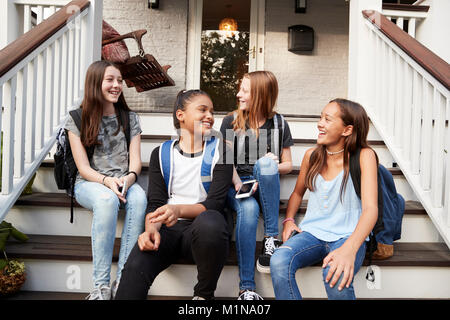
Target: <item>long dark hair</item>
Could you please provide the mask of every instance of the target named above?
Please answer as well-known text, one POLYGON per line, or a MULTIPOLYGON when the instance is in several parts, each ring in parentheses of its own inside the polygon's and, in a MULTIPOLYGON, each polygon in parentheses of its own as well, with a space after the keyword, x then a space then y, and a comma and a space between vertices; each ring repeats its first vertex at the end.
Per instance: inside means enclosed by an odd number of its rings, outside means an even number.
MULTIPOLYGON (((90 65, 86 73, 86 77, 84 91, 84 97, 81 104, 82 112, 82 121, 80 137, 82 144, 86 147, 99 144, 97 139, 103 113, 103 108, 104 100, 102 90, 102 83, 106 68, 111 66, 119 70, 115 64, 109 61, 103 60, 94 62, 90 65)), ((114 106, 119 125, 117 130, 113 135, 117 135, 122 126, 124 132, 129 124, 127 120, 126 123, 122 123, 121 111, 130 111, 122 92, 114 106)))
MULTIPOLYGON (((341 202, 349 174, 349 156, 359 148, 370 148, 367 141, 367 138, 369 130, 369 120, 366 112, 360 104, 346 99, 338 98, 330 101, 329 103, 336 103, 340 109, 340 116, 345 126, 352 125, 353 127, 352 134, 346 137, 344 143, 343 159, 344 163, 344 175, 340 190, 341 202)), ((317 176, 327 165, 327 157, 326 146, 322 145, 318 145, 316 149, 312 153, 310 158, 308 171, 306 175, 305 182, 306 187, 313 191, 317 176)))

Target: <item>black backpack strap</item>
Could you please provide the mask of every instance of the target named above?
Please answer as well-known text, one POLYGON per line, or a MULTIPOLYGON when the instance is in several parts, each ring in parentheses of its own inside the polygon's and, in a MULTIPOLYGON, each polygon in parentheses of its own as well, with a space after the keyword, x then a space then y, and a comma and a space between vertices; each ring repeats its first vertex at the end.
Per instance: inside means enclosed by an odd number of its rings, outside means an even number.
POLYGON ((280 132, 279 137, 279 156, 281 160, 281 155, 283 150, 284 134, 285 125, 284 121, 284 117, 280 114, 277 113, 276 116, 280 117, 279 118, 278 124, 279 128, 278 128, 280 132))
POLYGON ((73 180, 71 191, 71 206, 70 219, 70 223, 73 223, 74 209, 74 190, 75 180, 73 180))
POLYGON ((361 175, 360 158, 360 154, 361 150, 359 147, 355 152, 350 154, 349 167, 349 171, 352 178, 353 185, 356 193, 359 198, 361 199, 361 175))
MULTIPOLYGON (((380 226, 379 228, 380 223, 382 228, 383 197, 382 192, 380 181, 380 174, 381 173, 377 172, 378 186, 378 215, 377 222, 373 230, 369 236, 368 251, 368 258, 369 266, 371 265, 373 252, 377 249, 376 233, 379 232, 380 226)), ((358 197, 361 199, 361 178, 360 155, 361 150, 359 147, 355 152, 350 155, 349 165, 349 169, 355 191, 358 197)), ((377 158, 377 164, 378 162, 378 156, 377 158)))
POLYGON ((81 108, 77 108, 79 109, 71 110, 69 113, 72 118, 74 121, 79 131, 81 132, 82 114, 82 110, 81 108))
MULTIPOLYGON (((361 173, 360 160, 360 156, 361 148, 356 148, 355 152, 351 153, 349 163, 349 169, 353 184, 357 196, 361 199, 361 173)), ((368 250, 368 254, 369 266, 371 265, 372 261, 372 255, 376 248, 376 241, 375 237, 372 232, 369 236, 369 241, 368 246, 366 250, 368 250)))
POLYGON ((277 113, 273 116, 274 128, 275 132, 275 136, 273 137, 275 145, 275 147, 278 149, 274 151, 279 158, 281 158, 281 156, 283 148, 283 144, 284 126, 284 119, 282 115, 277 113))
MULTIPOLYGON (((82 119, 82 110, 83 109, 79 108, 74 110, 69 111, 69 113, 78 129, 81 133, 82 119)), ((71 187, 71 193, 70 197, 71 197, 70 218, 70 223, 73 223, 74 209, 74 201, 75 203, 74 194, 75 179, 73 179, 71 187)), ((86 149, 87 156, 89 160, 92 158, 94 151, 95 146, 92 146, 84 149, 86 149)))
MULTIPOLYGON (((79 131, 81 132, 82 120, 82 108, 77 108, 79 109, 71 110, 69 113, 73 119, 79 131)), ((84 149, 86 149, 87 156, 89 160, 91 159, 94 153, 94 150, 95 146, 91 146, 84 149)))

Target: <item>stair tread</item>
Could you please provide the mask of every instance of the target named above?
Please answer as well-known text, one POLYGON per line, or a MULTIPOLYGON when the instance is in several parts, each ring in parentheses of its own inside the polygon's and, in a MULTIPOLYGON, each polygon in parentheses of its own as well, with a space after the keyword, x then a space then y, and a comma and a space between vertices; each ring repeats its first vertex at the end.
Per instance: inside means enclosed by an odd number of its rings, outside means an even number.
MULTIPOLYGON (((69 260, 86 261, 92 261, 91 242, 91 238, 83 236, 43 235, 29 235, 29 240, 24 243, 19 242, 15 240, 9 240, 6 247, 6 251, 9 258, 28 259, 69 260)), ((440 267, 450 267, 450 252, 445 243, 405 243, 399 242, 394 244, 394 256, 385 260, 374 260, 372 263, 378 266, 417 266, 440 267)), ((234 241, 230 246, 230 252, 225 265, 237 265, 236 250, 234 241)), ((116 238, 113 256, 113 261, 117 263, 120 244, 120 239, 116 238)), ((178 259, 176 264, 193 264, 192 262, 182 259, 178 259)), ((262 245, 262 241, 257 241, 256 252, 260 252, 262 245)), ((368 265, 367 259, 363 265, 368 265)))
MULTIPOLYGON (((172 135, 156 134, 143 134, 141 135, 141 139, 142 141, 155 140, 163 140, 163 141, 172 139, 172 135)), ((294 138, 293 138, 294 145, 297 144, 316 144, 317 140, 317 139, 294 138)), ((370 145, 385 145, 384 141, 382 140, 369 140, 368 143, 370 145)))
MULTIPOLYGON (((398 175, 402 177, 403 173, 399 167, 393 167, 391 168, 387 168, 392 175, 394 176, 398 175)), ((41 167, 44 168, 54 168, 54 161, 50 159, 49 159, 42 161, 41 167)), ((298 165, 293 165, 293 167, 292 171, 285 175, 290 176, 294 175, 297 177, 300 171, 300 166, 298 165)), ((144 173, 148 172, 149 164, 148 162, 144 161, 142 163, 142 167, 141 174, 144 173)))
MULTIPOLYGON (((38 206, 61 207, 70 207, 71 203, 70 197, 65 193, 43 193, 35 192, 30 195, 24 195, 19 197, 15 204, 17 206, 38 206)), ((405 214, 427 214, 420 202, 416 201, 406 201, 405 206, 405 214)), ((280 206, 280 214, 285 214, 288 200, 282 198, 280 206)), ((307 200, 303 200, 301 205, 298 211, 300 213, 305 213, 307 205, 307 200)), ((75 201, 74 206, 77 207, 82 207, 75 201)))

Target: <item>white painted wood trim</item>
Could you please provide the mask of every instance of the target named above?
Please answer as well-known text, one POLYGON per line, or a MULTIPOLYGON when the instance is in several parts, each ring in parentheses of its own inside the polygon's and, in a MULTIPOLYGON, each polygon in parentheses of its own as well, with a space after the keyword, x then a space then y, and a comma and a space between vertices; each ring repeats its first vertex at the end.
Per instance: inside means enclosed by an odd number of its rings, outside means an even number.
POLYGON ((249 51, 255 49, 255 56, 250 52, 248 57, 249 61, 249 72, 260 70, 264 70, 264 58, 265 48, 264 44, 265 34, 265 0, 251 0, 250 24, 250 28, 249 51))
POLYGON ((15 116, 15 111, 16 99, 15 95, 16 89, 17 77, 15 76, 3 85, 4 104, 3 135, 3 147, 2 170, 2 186, 1 195, 7 195, 12 191, 13 185, 13 175, 14 153, 15 116))
POLYGON ((412 18, 423 19, 428 17, 428 13, 426 12, 409 11, 391 10, 382 10, 382 14, 391 18, 394 17, 394 18, 398 17, 407 18, 412 18))
POLYGON ((51 6, 64 6, 70 2, 72 0, 46 0, 48 1, 42 0, 14 0, 12 1, 16 4, 25 5, 32 5, 51 6))
POLYGON ((26 66, 24 69, 20 70, 17 76, 16 103, 16 109, 15 107, 17 126, 15 126, 15 138, 14 171, 14 178, 20 178, 24 173, 24 163, 25 141, 25 127, 26 123, 27 101, 27 73, 28 69, 26 66))
POLYGON ((196 89, 200 88, 201 48, 202 17, 203 0, 189 0, 188 29, 187 57, 186 74, 186 89, 196 89))
MULTIPOLYGON (((377 99, 368 99, 368 103, 364 105, 372 122, 388 147, 392 155, 401 168, 410 185, 419 199, 445 242, 450 246, 449 190, 450 184, 448 174, 450 170, 448 153, 443 152, 449 146, 444 137, 449 130, 446 126, 445 122, 450 113, 449 103, 450 91, 383 34, 366 19, 365 24, 374 33, 378 36, 378 41, 372 36, 367 37, 371 43, 367 47, 369 51, 378 52, 379 57, 372 57, 370 53, 365 55, 365 70, 374 68, 380 70, 383 81, 388 86, 380 91, 382 106, 374 105, 377 99), (376 42, 383 41, 381 46, 376 42)), ((361 78, 363 88, 377 88, 377 76, 361 78)), ((363 97, 371 97, 370 92, 363 97)), ((402 19, 398 19, 400 25, 402 19)))
MULTIPOLYGON (((100 57, 101 37, 101 22, 102 0, 91 0, 89 8, 81 12, 73 7, 75 14, 64 26, 0 78, 0 99, 4 109, 0 115, 0 129, 4 132, 2 168, 2 188, 0 198, 0 221, 3 219, 54 144, 57 131, 64 123, 67 117, 67 110, 81 103, 82 88, 82 78, 84 83, 85 68, 91 63, 93 58, 100 57), (82 39, 80 24, 82 20, 89 21, 84 23, 86 39, 82 39), (61 109, 64 110, 64 121, 60 121, 61 109), (60 93, 62 86, 65 91, 60 93), (84 50, 83 56, 80 50, 84 50)), ((37 6, 38 20, 42 20, 42 6, 37 6)), ((55 12, 55 7, 50 5, 49 10, 55 12)))

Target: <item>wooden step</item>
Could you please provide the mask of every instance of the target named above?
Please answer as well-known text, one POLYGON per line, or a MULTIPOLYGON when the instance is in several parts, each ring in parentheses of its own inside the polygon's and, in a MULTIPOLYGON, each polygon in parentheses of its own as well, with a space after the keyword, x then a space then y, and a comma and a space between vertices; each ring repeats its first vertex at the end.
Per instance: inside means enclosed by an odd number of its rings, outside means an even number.
MULTIPOLYGON (((69 236, 30 235, 27 242, 23 243, 13 240, 8 241, 7 247, 7 254, 9 258, 27 259, 63 260, 78 261, 92 261, 91 241, 91 237, 69 236)), ((450 251, 444 243, 394 243, 394 256, 385 260, 379 260, 373 261, 377 266, 440 267, 450 267, 450 251)), ((225 265, 237 265, 235 242, 231 242, 229 255, 225 265)), ((120 245, 120 239, 116 239, 114 248, 113 261, 117 263, 120 245)), ((193 264, 192 262, 182 259, 178 259, 176 264, 193 264)), ((262 242, 258 241, 256 251, 257 253, 261 252, 262 242)), ((367 259, 363 265, 368 266, 367 259)), ((255 252, 255 259, 258 257, 255 252)))
MULTIPOLYGON (((399 167, 394 167, 392 168, 387 168, 392 175, 395 176, 403 176, 403 173, 399 167)), ((54 161, 52 160, 46 160, 42 162, 41 167, 44 168, 54 168, 54 161)), ((292 171, 286 175, 292 176, 293 175, 297 177, 300 171, 300 166, 294 165, 292 171)), ((148 162, 142 162, 142 167, 141 174, 144 174, 148 172, 149 164, 148 162)))
MULTIPOLYGON (((61 292, 39 291, 20 291, 15 294, 6 297, 2 297, 2 300, 85 300, 87 293, 69 292, 61 292)), ((192 300, 192 296, 166 296, 148 295, 147 300, 186 300, 192 300)), ((215 300, 236 300, 236 297, 216 297, 215 300)), ((266 298, 265 300, 270 299, 271 298, 266 298)), ((194 306, 195 302, 192 302, 194 306)), ((157 306, 156 304, 152 308, 157 306)))
MULTIPOLYGON (((141 137, 141 141, 144 142, 147 140, 158 140, 164 141, 173 139, 171 135, 157 134, 142 134, 141 137)), ((317 139, 309 139, 297 138, 293 138, 294 145, 299 144, 310 144, 315 145, 317 141, 317 139)), ((369 139, 368 144, 372 146, 379 145, 385 145, 384 141, 380 140, 370 140, 369 139)))
MULTIPOLYGON (((59 207, 71 207, 71 198, 65 193, 41 193, 35 192, 30 195, 26 195, 19 197, 15 204, 17 206, 36 206, 59 207)), ((411 214, 420 215, 427 214, 425 210, 419 202, 415 201, 406 201, 405 206, 405 214, 411 214)), ((286 212, 288 200, 283 198, 280 202, 280 214, 285 214, 286 212)), ((297 213, 305 213, 307 205, 307 200, 303 200, 301 205, 297 213)), ((77 203, 74 199, 74 207, 82 207, 77 203)))

